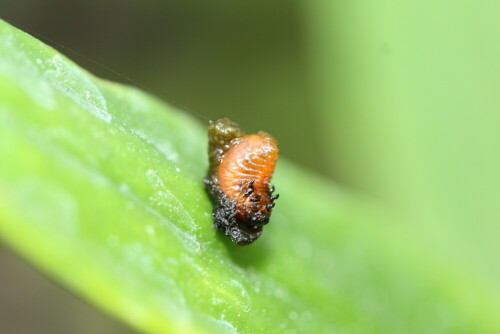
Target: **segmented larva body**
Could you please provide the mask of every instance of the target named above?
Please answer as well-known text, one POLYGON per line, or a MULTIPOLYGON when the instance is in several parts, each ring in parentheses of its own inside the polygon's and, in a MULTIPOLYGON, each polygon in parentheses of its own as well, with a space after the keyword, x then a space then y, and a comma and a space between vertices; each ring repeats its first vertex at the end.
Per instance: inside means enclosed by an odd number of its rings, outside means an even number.
POLYGON ((263 224, 268 222, 271 210, 274 205, 271 198, 269 183, 274 170, 277 158, 278 150, 275 139, 265 132, 258 133, 244 136, 235 142, 235 144, 226 152, 218 169, 217 175, 219 182, 219 186, 224 192, 226 196, 236 202, 237 218, 252 223, 263 224))
POLYGON ((278 153, 277 142, 272 136, 264 132, 260 132, 256 134, 243 135, 238 126, 226 118, 209 122, 209 146, 210 170, 205 182, 214 204, 214 223, 216 227, 227 235, 235 242, 241 245, 249 244, 258 238, 262 232, 262 226, 268 223, 274 203, 279 195, 272 195, 274 188, 269 185, 276 163, 278 153))

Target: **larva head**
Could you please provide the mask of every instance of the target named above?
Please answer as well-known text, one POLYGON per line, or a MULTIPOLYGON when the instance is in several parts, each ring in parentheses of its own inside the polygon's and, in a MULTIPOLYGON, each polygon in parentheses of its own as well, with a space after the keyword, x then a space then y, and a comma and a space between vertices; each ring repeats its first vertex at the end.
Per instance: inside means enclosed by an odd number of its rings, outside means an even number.
POLYGON ((278 195, 273 195, 274 187, 269 187, 269 183, 256 182, 256 180, 252 180, 244 186, 245 190, 241 193, 241 197, 236 202, 237 218, 242 221, 252 225, 262 226, 268 223, 272 210, 275 205, 274 200, 278 199, 278 195))

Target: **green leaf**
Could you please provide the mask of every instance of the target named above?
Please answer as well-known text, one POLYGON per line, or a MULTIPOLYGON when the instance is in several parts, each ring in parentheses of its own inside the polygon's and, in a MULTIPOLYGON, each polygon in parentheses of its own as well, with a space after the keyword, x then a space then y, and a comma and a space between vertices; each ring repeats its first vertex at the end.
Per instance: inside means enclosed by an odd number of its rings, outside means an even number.
POLYGON ((206 129, 189 116, 136 89, 96 79, 54 50, 0 20, 0 234, 4 241, 43 271, 73 291, 142 331, 154 333, 210 333, 233 332, 374 333, 475 332, 500 330, 500 324, 493 315, 499 304, 488 288, 490 283, 472 273, 466 278, 456 279, 458 264, 450 264, 426 248, 407 226, 387 218, 367 202, 339 190, 328 181, 303 171, 281 158, 273 182, 281 195, 269 224, 258 241, 248 247, 237 247, 213 229, 211 206, 201 181, 207 169, 206 129))

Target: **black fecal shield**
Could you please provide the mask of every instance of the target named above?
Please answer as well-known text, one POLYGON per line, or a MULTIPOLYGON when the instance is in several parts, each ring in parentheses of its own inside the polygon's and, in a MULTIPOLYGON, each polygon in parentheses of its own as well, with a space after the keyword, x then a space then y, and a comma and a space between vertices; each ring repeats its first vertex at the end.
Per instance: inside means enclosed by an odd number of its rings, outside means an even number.
POLYGON ((238 212, 236 209, 236 202, 226 197, 222 190, 219 188, 217 180, 214 176, 208 176, 204 181, 214 206, 213 215, 215 227, 226 235, 230 237, 232 241, 239 245, 248 245, 257 239, 262 234, 262 226, 251 224, 247 222, 239 221, 236 216, 238 212))

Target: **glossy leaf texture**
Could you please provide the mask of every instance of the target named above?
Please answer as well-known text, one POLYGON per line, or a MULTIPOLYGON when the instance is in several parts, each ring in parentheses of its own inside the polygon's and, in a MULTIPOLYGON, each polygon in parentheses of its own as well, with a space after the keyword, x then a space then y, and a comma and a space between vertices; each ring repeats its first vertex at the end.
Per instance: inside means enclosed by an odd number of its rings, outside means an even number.
POLYGON ((471 273, 464 285, 456 283, 454 266, 425 247, 405 224, 389 219, 366 201, 340 190, 330 182, 300 169, 283 159, 279 160, 274 183, 280 195, 270 223, 259 240, 248 247, 238 247, 214 230, 211 215, 212 208, 202 183, 207 167, 207 140, 205 127, 190 116, 137 89, 97 79, 51 48, 0 20, 0 237, 27 260, 72 291, 143 332, 158 333, 259 333, 278 332, 301 333, 374 333, 475 332, 500 328, 487 314, 499 308, 482 281, 471 273), (474 295, 485 308, 480 313, 462 292, 477 289, 474 295), (442 268, 439 277, 430 274, 429 268, 442 268))

